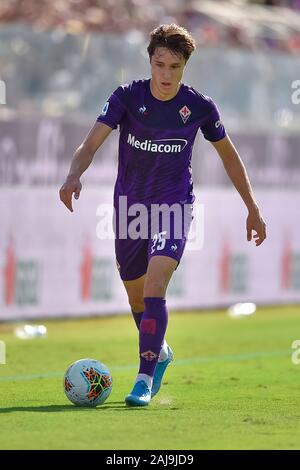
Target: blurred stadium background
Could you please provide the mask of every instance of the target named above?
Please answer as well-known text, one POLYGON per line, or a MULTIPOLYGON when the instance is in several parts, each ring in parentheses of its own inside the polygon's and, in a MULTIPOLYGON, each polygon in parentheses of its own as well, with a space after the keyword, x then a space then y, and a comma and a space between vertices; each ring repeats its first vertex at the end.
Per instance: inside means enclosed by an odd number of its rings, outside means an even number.
POLYGON ((250 301, 259 304, 300 303, 300 239, 299 235, 300 177, 300 97, 296 90, 300 88, 300 0, 281 1, 121 0, 2 0, 0 4, 0 69, 1 89, 6 91, 6 104, 0 104, 0 320, 128 313, 130 308, 114 262, 113 240, 99 240, 96 235, 99 216, 96 211, 99 204, 110 204, 117 167, 117 131, 113 134, 97 154, 92 165, 83 177, 84 189, 72 215, 59 202, 58 191, 67 173, 73 152, 92 125, 110 93, 121 83, 150 76, 146 48, 149 32, 159 24, 176 22, 192 32, 199 47, 188 64, 185 81, 214 99, 220 109, 223 120, 246 165, 256 195, 268 225, 268 240, 258 249, 246 242, 245 220, 246 212, 239 197, 232 187, 212 146, 199 137, 194 147, 193 172, 197 201, 204 209, 204 247, 200 250, 188 249, 169 289, 171 309, 197 309, 227 306, 233 303, 250 301))

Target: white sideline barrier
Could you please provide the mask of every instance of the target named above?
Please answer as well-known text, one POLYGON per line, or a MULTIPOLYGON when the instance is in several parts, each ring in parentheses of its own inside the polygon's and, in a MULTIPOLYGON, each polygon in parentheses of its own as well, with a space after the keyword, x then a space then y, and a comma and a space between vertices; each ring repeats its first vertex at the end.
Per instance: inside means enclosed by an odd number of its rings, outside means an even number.
MULTIPOLYGON (((112 188, 84 187, 79 200, 74 202, 75 212, 71 214, 59 200, 57 188, 20 189, 0 189, 1 228, 0 233, 0 320, 112 314, 130 312, 128 301, 115 264, 114 240, 99 240, 96 236, 96 226, 100 219, 95 212, 100 203, 110 204, 112 200, 112 188)), ((188 242, 182 261, 173 278, 168 291, 168 305, 171 309, 191 309, 224 306, 237 302, 249 301, 261 304, 300 303, 300 252, 299 221, 300 192, 290 191, 255 191, 268 226, 268 238, 262 246, 247 242, 245 225, 247 212, 238 194, 232 190, 217 190, 196 189, 196 202, 204 207, 204 242, 202 250, 194 250, 188 242)))

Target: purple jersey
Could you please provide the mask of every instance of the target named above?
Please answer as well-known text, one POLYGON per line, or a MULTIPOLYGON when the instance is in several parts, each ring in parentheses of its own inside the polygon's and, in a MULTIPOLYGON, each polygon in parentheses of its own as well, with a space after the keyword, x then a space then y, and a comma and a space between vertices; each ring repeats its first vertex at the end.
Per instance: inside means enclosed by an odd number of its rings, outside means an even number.
POLYGON ((135 81, 129 84, 118 87, 109 98, 97 120, 104 123, 114 129, 119 125, 120 130, 118 175, 115 186, 114 197, 115 205, 121 195, 127 196, 128 204, 141 203, 148 205, 152 203, 190 203, 194 202, 191 162, 193 145, 199 127, 206 139, 213 142, 224 138, 226 134, 217 108, 212 99, 200 93, 190 86, 182 84, 176 96, 169 100, 163 101, 156 99, 152 94, 150 88, 150 79, 135 81))

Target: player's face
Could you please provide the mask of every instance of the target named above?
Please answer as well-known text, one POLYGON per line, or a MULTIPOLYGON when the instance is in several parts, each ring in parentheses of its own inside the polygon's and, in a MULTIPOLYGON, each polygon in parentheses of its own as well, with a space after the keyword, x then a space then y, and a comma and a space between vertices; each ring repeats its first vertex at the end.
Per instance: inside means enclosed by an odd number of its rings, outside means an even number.
POLYGON ((185 67, 186 61, 182 55, 179 56, 173 53, 169 49, 162 47, 155 48, 155 50, 150 62, 151 66, 152 79, 151 80, 151 91, 155 97, 161 100, 169 100, 177 94, 185 67))

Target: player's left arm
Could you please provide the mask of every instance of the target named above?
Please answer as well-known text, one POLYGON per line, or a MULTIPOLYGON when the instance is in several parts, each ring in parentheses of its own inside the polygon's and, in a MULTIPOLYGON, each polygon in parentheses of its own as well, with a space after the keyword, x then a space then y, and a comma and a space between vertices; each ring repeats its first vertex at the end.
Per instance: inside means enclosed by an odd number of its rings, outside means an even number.
POLYGON ((229 137, 226 136, 217 142, 211 142, 217 151, 222 161, 227 173, 233 184, 241 196, 248 210, 247 225, 246 223, 247 233, 247 240, 251 242, 253 230, 255 233, 253 238, 257 247, 266 239, 266 225, 254 196, 252 188, 244 165, 241 158, 229 137))

